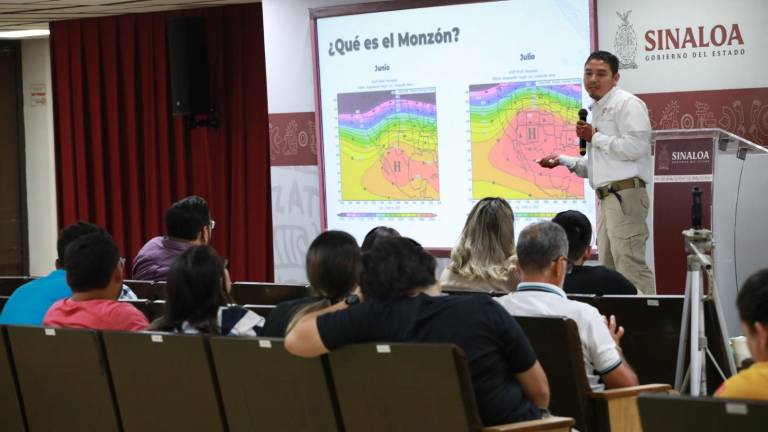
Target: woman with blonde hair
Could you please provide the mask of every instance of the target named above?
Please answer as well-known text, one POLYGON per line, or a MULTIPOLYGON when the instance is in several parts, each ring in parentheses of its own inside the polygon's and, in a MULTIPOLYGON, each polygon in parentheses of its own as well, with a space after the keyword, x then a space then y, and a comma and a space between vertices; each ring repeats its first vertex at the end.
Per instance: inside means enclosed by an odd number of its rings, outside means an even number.
POLYGON ((475 205, 469 214, 457 246, 453 249, 450 262, 440 277, 441 289, 453 291, 503 292, 513 292, 519 281, 514 269, 515 259, 514 214, 508 202, 502 198, 490 197, 481 200, 475 205))

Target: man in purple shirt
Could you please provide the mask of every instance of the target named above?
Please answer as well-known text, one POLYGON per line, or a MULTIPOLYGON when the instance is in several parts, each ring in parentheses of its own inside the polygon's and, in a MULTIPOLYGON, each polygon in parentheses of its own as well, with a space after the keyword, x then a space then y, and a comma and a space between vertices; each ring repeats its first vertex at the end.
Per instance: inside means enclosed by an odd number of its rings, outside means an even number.
POLYGON ((204 245, 209 243, 215 223, 210 217, 209 209, 206 200, 198 196, 189 196, 178 201, 171 206, 166 213, 166 227, 168 235, 155 237, 147 242, 139 252, 133 262, 132 271, 132 278, 136 280, 142 280, 165 281, 171 264, 176 257, 193 245, 204 245))

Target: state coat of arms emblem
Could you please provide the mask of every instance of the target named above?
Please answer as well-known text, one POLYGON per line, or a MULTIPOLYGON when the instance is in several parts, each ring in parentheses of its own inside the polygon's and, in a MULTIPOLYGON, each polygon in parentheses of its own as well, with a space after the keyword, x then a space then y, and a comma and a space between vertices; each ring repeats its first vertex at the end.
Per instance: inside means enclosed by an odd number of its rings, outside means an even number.
POLYGON ((619 69, 637 69, 637 65, 635 61, 637 46, 637 37, 633 27, 629 22, 629 16, 631 9, 623 13, 615 12, 622 22, 618 27, 615 35, 614 42, 615 53, 619 60, 619 69))

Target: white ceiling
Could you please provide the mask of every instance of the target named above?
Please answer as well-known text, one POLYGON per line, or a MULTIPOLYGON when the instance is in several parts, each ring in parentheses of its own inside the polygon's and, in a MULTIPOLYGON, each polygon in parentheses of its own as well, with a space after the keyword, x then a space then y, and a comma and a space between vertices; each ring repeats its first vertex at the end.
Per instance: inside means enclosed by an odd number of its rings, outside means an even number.
POLYGON ((0 0, 0 31, 39 29, 48 29, 48 22, 52 21, 92 17, 173 10, 218 6, 229 4, 248 3, 258 2, 260 0, 31 0, 0 0))

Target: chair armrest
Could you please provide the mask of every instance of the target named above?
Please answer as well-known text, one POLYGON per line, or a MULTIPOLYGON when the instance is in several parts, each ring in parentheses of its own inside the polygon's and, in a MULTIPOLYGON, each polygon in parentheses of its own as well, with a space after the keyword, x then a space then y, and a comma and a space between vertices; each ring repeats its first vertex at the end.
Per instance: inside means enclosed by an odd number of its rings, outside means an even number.
POLYGON ((539 431, 566 432, 570 431, 571 427, 575 422, 573 418, 563 417, 550 416, 550 417, 534 420, 487 427, 483 428, 481 432, 520 432, 539 431))
POLYGON ((668 384, 648 384, 646 385, 641 385, 621 388, 598 391, 594 391, 591 393, 591 397, 597 399, 611 399, 636 396, 642 393, 650 393, 669 392, 672 387, 668 384))
POLYGON ((643 432, 637 404, 638 394, 646 393, 670 392, 671 386, 667 384, 649 384, 608 390, 592 392, 590 397, 595 401, 598 412, 608 420, 609 430, 613 432, 643 432))

